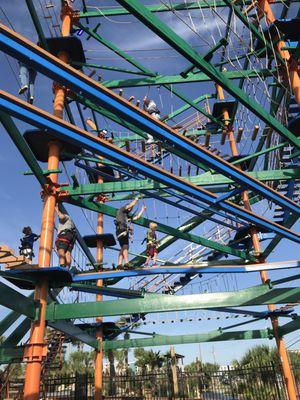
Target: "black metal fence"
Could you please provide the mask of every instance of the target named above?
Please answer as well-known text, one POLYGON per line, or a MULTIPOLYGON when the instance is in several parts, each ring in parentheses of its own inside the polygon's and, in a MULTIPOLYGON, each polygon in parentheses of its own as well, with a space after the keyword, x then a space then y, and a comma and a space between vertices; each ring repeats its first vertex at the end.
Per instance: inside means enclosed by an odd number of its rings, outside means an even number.
MULTIPOLYGON (((131 372, 124 375, 118 375, 112 376, 104 375, 103 386, 103 392, 105 399, 118 400, 166 400, 170 399, 189 400, 288 400, 284 381, 280 372, 273 365, 235 369, 229 368, 216 371, 200 371, 189 373, 177 369, 175 379, 170 369, 154 374, 138 374, 131 372)), ((41 399, 54 400, 89 400, 94 398, 93 376, 86 374, 77 374, 70 376, 58 376, 54 378, 45 378, 41 388, 41 399)), ((22 380, 8 382, 1 392, 1 399, 8 399, 22 400, 22 380)))

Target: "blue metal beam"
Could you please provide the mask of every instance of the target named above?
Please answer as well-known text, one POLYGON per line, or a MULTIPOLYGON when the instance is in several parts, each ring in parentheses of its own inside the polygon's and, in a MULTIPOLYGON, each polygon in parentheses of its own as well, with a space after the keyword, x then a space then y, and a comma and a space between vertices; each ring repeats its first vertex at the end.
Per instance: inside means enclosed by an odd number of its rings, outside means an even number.
MULTIPOLYGON (((46 112, 0 90, 0 109, 24 121, 32 124, 49 131, 59 139, 75 144, 77 147, 89 149, 93 153, 101 155, 105 154, 107 159, 118 162, 120 165, 129 166, 135 170, 152 179, 175 189, 191 197, 210 205, 215 205, 216 196, 202 188, 194 185, 180 177, 176 176, 161 168, 151 164, 97 137, 46 112)), ((231 214, 239 217, 250 223, 275 232, 300 244, 300 235, 286 228, 252 212, 245 209, 227 200, 223 200, 218 203, 218 207, 231 214)))
MULTIPOLYGON (((271 188, 252 178, 246 173, 233 166, 221 158, 213 154, 209 151, 181 135, 170 127, 163 123, 154 119, 142 110, 128 102, 124 99, 78 71, 73 69, 23 37, 4 26, 0 24, 0 48, 7 53, 16 58, 30 65, 37 70, 45 74, 51 78, 69 87, 76 92, 84 96, 98 105, 116 114, 121 118, 147 132, 171 146, 175 147, 183 152, 183 157, 193 163, 203 162, 209 167, 218 171, 236 181, 244 187, 259 193, 264 197, 295 213, 299 213, 300 207, 293 201, 284 197, 271 188)), ((299 147, 299 140, 293 143, 299 147)), ((283 131, 290 132, 282 126, 283 131)), ((272 125, 269 117, 268 122, 272 125)))
POLYGON ((206 262, 199 264, 168 265, 152 268, 137 268, 133 270, 110 270, 101 272, 97 272, 78 274, 74 275, 73 282, 93 281, 99 279, 118 278, 166 274, 206 274, 229 273, 243 273, 256 272, 266 270, 278 270, 296 268, 300 267, 300 260, 293 260, 291 261, 277 262, 257 264, 252 264, 244 265, 232 262, 232 264, 224 264, 224 260, 221 264, 206 262))

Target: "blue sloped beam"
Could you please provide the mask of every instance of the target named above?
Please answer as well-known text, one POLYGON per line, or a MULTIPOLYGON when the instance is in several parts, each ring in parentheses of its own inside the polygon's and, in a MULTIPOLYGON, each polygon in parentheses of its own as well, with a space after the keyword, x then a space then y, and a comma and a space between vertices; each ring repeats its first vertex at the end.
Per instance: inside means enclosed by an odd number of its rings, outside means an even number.
MULTIPOLYGON (((74 144, 78 147, 89 149, 90 151, 100 155, 105 154, 107 159, 118 162, 121 165, 128 166, 148 177, 175 189, 197 200, 210 205, 215 205, 216 196, 202 188, 198 187, 171 173, 157 166, 147 162, 97 137, 46 112, 0 90, 0 109, 24 121, 50 131, 52 135, 60 139, 74 144)), ((300 235, 284 227, 239 206, 227 200, 223 200, 218 202, 217 206, 232 215, 240 217, 248 222, 262 227, 275 232, 300 244, 300 235)))
MULTIPOLYGON (((148 133, 168 144, 182 151, 183 157, 193 163, 201 161, 211 168, 218 171, 236 181, 244 187, 259 193, 264 197, 295 213, 299 213, 300 207, 293 201, 284 197, 271 188, 252 178, 246 173, 231 165, 220 157, 214 155, 209 151, 181 135, 170 127, 163 123, 154 119, 142 110, 128 102, 124 99, 83 74, 73 69, 23 37, 4 26, 0 24, 0 48, 7 53, 25 63, 29 64, 37 70, 45 74, 54 80, 68 86, 73 90, 84 96, 98 105, 116 114, 122 119, 133 124, 148 133)), ((299 140, 275 119, 268 114, 267 123, 280 133, 287 137, 295 146, 299 147, 299 140)), ((220 76, 221 83, 224 76, 220 76)), ((255 103, 255 110, 259 105, 255 103)))

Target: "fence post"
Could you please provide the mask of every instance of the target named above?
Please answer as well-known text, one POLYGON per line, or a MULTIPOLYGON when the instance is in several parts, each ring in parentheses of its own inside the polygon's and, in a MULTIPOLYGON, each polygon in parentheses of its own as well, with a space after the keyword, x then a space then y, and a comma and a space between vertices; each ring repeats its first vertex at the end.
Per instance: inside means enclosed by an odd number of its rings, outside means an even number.
POLYGON ((76 373, 75 378, 75 400, 86 400, 87 398, 87 373, 85 374, 80 374, 76 373))
POLYGON ((174 398, 178 398, 179 396, 179 389, 178 380, 177 367, 176 356, 175 351, 173 346, 170 347, 171 363, 172 376, 173 386, 173 390, 174 398))
MULTIPOLYGON (((275 383, 277 395, 279 400, 281 398, 280 394, 280 390, 278 381, 278 377, 276 371, 275 365, 274 362, 271 362, 273 372, 274 376, 275 383)), ((284 388, 284 391, 286 391, 286 388, 284 388)))
POLYGON ((228 372, 228 376, 230 383, 231 392, 232 396, 232 400, 235 400, 236 399, 235 394, 235 392, 232 379, 230 367, 228 364, 227 368, 228 372))

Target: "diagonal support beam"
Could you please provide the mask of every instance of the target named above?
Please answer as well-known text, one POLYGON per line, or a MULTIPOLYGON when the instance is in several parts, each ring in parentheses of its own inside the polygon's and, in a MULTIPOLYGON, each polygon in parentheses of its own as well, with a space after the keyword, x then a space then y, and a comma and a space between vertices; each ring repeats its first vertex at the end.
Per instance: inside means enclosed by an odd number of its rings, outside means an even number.
POLYGON ((3 306, 15 311, 20 314, 24 314, 26 316, 30 318, 35 318, 35 301, 23 295, 0 281, 0 304, 3 306))

